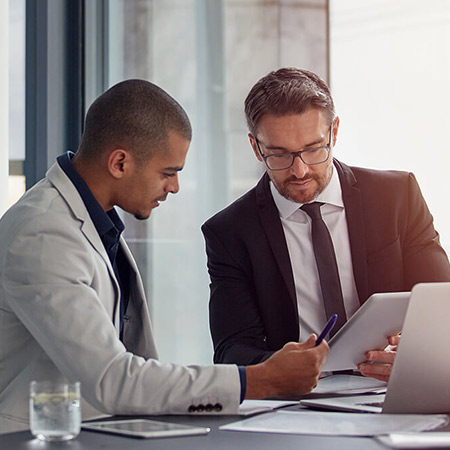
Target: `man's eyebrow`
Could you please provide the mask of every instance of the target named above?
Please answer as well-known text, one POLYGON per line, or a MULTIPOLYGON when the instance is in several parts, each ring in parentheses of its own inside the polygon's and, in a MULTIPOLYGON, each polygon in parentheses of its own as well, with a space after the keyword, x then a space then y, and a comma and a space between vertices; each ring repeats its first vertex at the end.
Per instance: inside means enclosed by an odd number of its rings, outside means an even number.
POLYGON ((161 169, 164 171, 170 171, 177 172, 183 170, 183 167, 181 166, 176 166, 174 167, 168 167, 161 169))
MULTIPOLYGON (((277 145, 271 146, 262 145, 268 150, 278 150, 290 152, 292 150, 281 146, 275 146, 277 145)), ((316 140, 312 142, 311 142, 303 147, 304 148, 306 148, 323 143, 324 139, 325 138, 320 138, 316 140)))

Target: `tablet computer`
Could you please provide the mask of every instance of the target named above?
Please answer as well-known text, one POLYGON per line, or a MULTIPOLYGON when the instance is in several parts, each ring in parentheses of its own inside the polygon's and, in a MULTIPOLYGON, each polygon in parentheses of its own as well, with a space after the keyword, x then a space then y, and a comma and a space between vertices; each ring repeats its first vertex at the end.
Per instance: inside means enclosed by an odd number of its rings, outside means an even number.
POLYGON ((157 438, 181 436, 196 435, 203 435, 208 433, 210 429, 206 427, 198 427, 160 421, 145 419, 127 419, 121 420, 102 421, 83 423, 82 426, 83 430, 109 433, 140 438, 157 438))
POLYGON ((356 312, 329 341, 330 351, 321 371, 330 371, 356 369, 358 363, 365 361, 365 353, 370 350, 386 348, 387 344, 387 338, 400 332, 402 328, 410 297, 410 292, 397 292, 393 293, 377 293, 372 295, 356 312))

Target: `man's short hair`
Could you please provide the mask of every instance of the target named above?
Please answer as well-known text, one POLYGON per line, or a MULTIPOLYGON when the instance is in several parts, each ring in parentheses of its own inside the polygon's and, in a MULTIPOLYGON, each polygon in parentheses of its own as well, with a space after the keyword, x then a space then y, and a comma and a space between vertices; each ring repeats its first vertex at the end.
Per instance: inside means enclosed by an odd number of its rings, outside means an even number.
POLYGON ((312 72, 296 68, 282 68, 266 75, 257 82, 250 91, 245 101, 245 114, 249 131, 255 136, 262 115, 269 114, 279 117, 290 114, 301 114, 313 108, 323 109, 331 124, 335 116, 334 103, 328 86, 319 76, 312 72))
POLYGON ((169 132, 174 131, 187 140, 191 141, 192 133, 191 124, 186 113, 176 100, 163 90, 152 83, 144 80, 133 79, 121 82, 113 86, 97 98, 90 107, 86 115, 84 132, 79 150, 80 154, 88 158, 96 158, 106 150, 122 148, 131 152, 138 161, 143 162, 150 158, 155 153, 166 149, 169 132))

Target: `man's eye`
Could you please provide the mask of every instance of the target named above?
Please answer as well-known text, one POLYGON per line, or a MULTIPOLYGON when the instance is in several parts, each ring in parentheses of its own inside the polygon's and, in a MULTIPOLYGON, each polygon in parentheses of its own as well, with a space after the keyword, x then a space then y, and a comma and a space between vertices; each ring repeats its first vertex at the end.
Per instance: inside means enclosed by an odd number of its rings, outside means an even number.
POLYGON ((317 148, 313 148, 305 150, 305 151, 309 153, 313 153, 321 151, 325 149, 327 147, 315 147, 317 148))
POLYGON ((291 156, 290 153, 277 153, 279 154, 275 154, 269 155, 274 157, 277 158, 284 158, 288 157, 289 158, 291 156))

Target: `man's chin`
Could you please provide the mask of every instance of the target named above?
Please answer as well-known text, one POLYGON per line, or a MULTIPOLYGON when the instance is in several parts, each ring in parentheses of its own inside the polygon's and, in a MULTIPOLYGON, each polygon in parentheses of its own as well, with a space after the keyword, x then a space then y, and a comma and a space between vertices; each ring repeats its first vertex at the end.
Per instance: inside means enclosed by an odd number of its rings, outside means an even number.
POLYGON ((288 189, 284 189, 281 193, 284 197, 296 203, 308 203, 314 200, 320 193, 319 189, 300 191, 288 189))
POLYGON ((136 213, 134 216, 136 219, 141 221, 146 220, 150 217, 151 213, 151 212, 145 215, 141 215, 143 214, 136 213))

